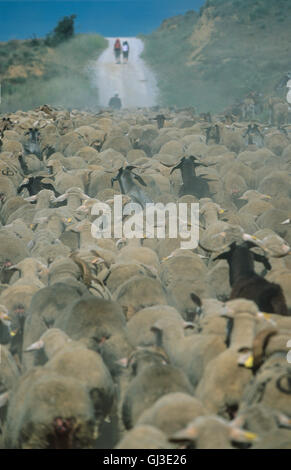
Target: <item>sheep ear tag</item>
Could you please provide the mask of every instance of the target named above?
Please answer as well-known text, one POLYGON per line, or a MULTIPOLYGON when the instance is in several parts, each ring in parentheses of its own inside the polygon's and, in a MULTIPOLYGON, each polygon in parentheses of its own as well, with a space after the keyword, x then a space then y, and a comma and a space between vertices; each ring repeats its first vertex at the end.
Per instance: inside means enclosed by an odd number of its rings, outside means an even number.
POLYGON ((234 440, 238 442, 252 442, 258 440, 258 436, 254 433, 247 431, 242 430, 237 428, 233 428, 230 432, 230 437, 234 440))
POLYGON ((240 365, 250 369, 253 368, 254 363, 254 359, 252 354, 249 352, 245 354, 242 354, 239 356, 238 363, 240 365))
POLYGON ((18 331, 18 329, 14 330, 11 330, 10 333, 11 338, 12 337, 16 336, 16 335, 18 331))
POLYGON ((257 440, 257 434, 250 432, 244 432, 244 436, 247 440, 252 441, 257 440))

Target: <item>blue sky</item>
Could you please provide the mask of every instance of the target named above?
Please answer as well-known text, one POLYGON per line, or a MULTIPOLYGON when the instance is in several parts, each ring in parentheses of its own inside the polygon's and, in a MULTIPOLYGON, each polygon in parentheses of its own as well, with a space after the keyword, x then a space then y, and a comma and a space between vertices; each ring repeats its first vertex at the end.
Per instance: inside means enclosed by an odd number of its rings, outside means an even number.
POLYGON ((38 37, 44 36, 54 28, 60 18, 66 15, 76 14, 77 18, 75 22, 77 33, 97 32, 105 36, 134 36, 140 33, 149 33, 158 27, 164 19, 193 10, 198 11, 205 0, 87 0, 83 1, 77 0, 8 0, 4 1, 0 0, 0 41, 5 41, 11 39, 28 39, 34 34, 38 37))

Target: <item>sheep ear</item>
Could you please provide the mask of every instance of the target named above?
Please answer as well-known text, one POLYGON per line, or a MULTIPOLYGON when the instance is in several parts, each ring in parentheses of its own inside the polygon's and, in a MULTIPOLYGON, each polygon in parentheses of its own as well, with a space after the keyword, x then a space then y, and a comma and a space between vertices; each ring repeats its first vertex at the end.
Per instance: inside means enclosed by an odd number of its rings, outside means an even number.
POLYGON ((29 202, 32 202, 37 200, 37 195, 35 195, 28 197, 25 198, 23 199, 29 202))
MULTIPOLYGON (((35 223, 34 224, 30 224, 33 226, 38 224, 47 222, 49 218, 50 217, 46 216, 44 217, 39 217, 35 219, 35 223)), ((30 227, 33 228, 35 227, 30 227)))
POLYGON ((124 368, 127 368, 128 364, 128 358, 124 358, 120 359, 114 362, 116 362, 116 364, 117 364, 124 368))
POLYGON ((35 245, 35 241, 34 240, 30 240, 27 245, 28 250, 32 250, 35 245))
POLYGON ((29 352, 42 349, 44 348, 44 342, 41 340, 38 341, 32 344, 27 348, 26 347, 25 352, 29 352))
POLYGON ((245 417, 242 415, 241 415, 237 417, 230 422, 230 425, 235 428, 242 428, 245 423, 245 417))
POLYGON ((8 402, 9 398, 9 392, 6 392, 0 395, 0 408, 5 406, 8 402))
POLYGON ((55 198, 54 202, 61 202, 66 200, 68 196, 67 193, 65 193, 59 196, 60 197, 55 198))
POLYGON ((229 435, 230 439, 235 441, 237 442, 246 443, 255 442, 259 439, 258 438, 257 434, 247 431, 242 430, 237 428, 231 427, 230 426, 230 431, 229 435))
POLYGON ((18 266, 19 265, 13 265, 7 268, 6 269, 10 271, 14 271, 17 272, 15 271, 21 272, 21 271, 18 266))
POLYGON ((175 434, 170 437, 169 441, 172 442, 190 441, 194 441, 197 439, 198 433, 198 429, 194 426, 188 426, 188 427, 175 433, 175 434))
POLYGON ((144 186, 148 186, 147 185, 144 181, 140 176, 133 173, 132 173, 134 178, 142 185, 144 186))
POLYGON ((286 415, 282 413, 280 413, 276 416, 279 426, 282 427, 286 428, 291 429, 291 419, 286 415))

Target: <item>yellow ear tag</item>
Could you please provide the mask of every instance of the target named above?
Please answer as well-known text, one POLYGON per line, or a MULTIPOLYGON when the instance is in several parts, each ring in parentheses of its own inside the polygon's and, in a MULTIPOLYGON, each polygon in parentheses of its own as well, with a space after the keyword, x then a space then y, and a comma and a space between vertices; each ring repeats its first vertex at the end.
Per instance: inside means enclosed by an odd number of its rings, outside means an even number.
POLYGON ((245 438, 247 438, 249 440, 253 440, 257 439, 257 435, 255 433, 249 432, 245 432, 244 434, 245 438))
POLYGON ((72 218, 68 218, 67 221, 68 222, 70 223, 72 220, 72 218))
POLYGON ((245 361, 244 366, 247 368, 252 368, 253 366, 253 356, 251 356, 245 361))
POLYGON ((11 337, 13 337, 17 334, 17 330, 13 331, 11 331, 10 334, 11 337))
POLYGON ((225 211, 222 209, 220 210, 219 211, 220 216, 221 215, 224 214, 225 211))
POLYGON ((271 315, 266 313, 263 313, 263 315, 266 320, 270 320, 271 319, 271 315))

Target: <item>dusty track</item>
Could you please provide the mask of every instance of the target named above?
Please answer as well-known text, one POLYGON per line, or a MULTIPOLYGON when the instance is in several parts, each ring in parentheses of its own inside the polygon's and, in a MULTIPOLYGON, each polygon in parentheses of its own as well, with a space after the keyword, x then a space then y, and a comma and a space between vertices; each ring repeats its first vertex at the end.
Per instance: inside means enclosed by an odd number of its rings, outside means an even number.
POLYGON ((109 42, 109 46, 100 57, 93 68, 94 72, 94 80, 99 90, 100 102, 100 106, 107 106, 110 98, 117 91, 122 101, 123 108, 143 107, 154 106, 157 100, 157 87, 155 77, 151 71, 140 57, 143 49, 143 42, 139 39, 132 37, 127 38, 120 38, 121 42, 125 40, 129 41, 130 50, 128 63, 123 63, 121 57, 121 64, 116 64, 113 49, 115 38, 107 38, 109 42))

